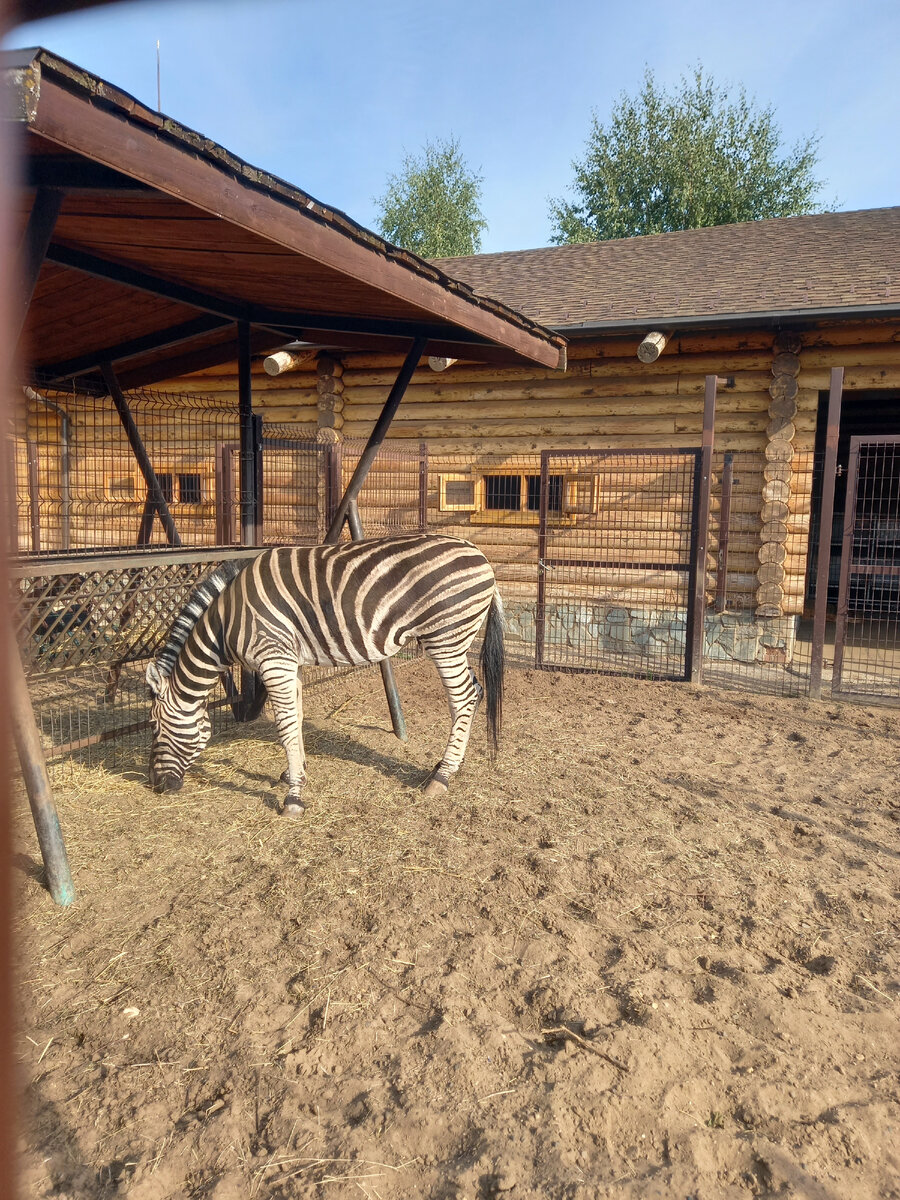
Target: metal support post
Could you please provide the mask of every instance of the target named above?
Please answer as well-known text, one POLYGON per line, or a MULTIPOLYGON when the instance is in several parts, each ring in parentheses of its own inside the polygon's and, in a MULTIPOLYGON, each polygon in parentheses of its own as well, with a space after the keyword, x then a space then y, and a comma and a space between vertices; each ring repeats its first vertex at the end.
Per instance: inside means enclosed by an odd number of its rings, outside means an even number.
POLYGON ((113 401, 148 490, 148 500, 139 536, 139 544, 143 544, 141 538, 149 539, 148 519, 152 523, 151 504, 154 511, 158 513, 169 545, 179 547, 182 543, 157 476, 126 399, 119 385, 112 366, 109 362, 102 362, 100 369, 109 394, 113 401))
MULTIPOLYGON (((406 742, 408 738, 404 714, 390 660, 386 659, 379 664, 392 722, 393 731, 400 741, 406 742)), ((348 506, 347 521, 351 536, 354 541, 363 541, 364 535, 357 503, 354 499, 348 506)))
POLYGON ((844 368, 833 368, 831 372, 827 419, 817 564, 813 632, 810 666, 810 698, 821 699, 823 666, 834 508, 834 501, 841 413, 844 368))
POLYGON ((241 320, 238 324, 238 375, 239 397, 240 453, 240 506, 241 546, 259 546, 262 522, 261 501, 261 440, 258 423, 254 421, 252 406, 252 380, 250 324, 241 320))
POLYGON ((415 339, 381 412, 326 534, 325 543, 337 543, 351 503, 356 500, 371 466, 385 438, 390 425, 427 343, 427 338, 420 337, 415 339))

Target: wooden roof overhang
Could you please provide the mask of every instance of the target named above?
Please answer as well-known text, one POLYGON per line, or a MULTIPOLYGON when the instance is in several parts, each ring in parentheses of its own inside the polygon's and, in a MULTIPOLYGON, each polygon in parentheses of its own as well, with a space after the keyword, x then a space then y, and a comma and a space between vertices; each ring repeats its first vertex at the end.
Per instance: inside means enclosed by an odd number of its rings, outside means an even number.
POLYGON ((2 54, 0 61, 21 135, 20 233, 42 254, 23 324, 22 357, 38 382, 88 386, 100 361, 114 364, 122 388, 141 386, 235 359, 235 323, 249 329, 252 351, 262 353, 293 339, 328 346, 405 352, 413 339, 426 339, 424 354, 565 368, 565 340, 499 302, 486 298, 414 255, 397 248, 294 187, 243 162, 229 152, 96 77, 40 48, 2 54))

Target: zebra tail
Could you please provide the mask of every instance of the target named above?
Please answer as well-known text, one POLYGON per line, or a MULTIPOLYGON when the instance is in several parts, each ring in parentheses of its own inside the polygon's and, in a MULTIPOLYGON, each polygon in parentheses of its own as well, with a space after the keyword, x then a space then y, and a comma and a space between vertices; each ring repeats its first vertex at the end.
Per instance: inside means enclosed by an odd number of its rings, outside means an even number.
POLYGON ((489 749, 492 757, 498 752, 501 729, 505 663, 503 607, 499 592, 495 589, 488 615, 480 656, 480 665, 485 691, 489 749))

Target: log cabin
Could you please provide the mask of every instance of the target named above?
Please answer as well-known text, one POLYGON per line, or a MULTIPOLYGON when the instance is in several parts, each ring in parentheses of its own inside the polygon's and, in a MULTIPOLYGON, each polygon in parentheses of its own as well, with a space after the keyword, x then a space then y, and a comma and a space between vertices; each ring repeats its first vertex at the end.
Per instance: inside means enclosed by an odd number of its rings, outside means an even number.
MULTIPOLYGON (((481 293, 493 295, 569 340, 566 369, 496 365, 433 357, 417 369, 390 433, 396 444, 428 444, 428 525, 469 536, 490 552, 512 603, 512 628, 527 637, 537 605, 542 451, 562 452, 545 476, 546 511, 556 547, 555 585, 582 600, 567 606, 560 637, 572 642, 572 624, 615 638, 626 623, 639 643, 684 601, 686 573, 652 570, 683 559, 691 536, 691 486, 660 486, 659 461, 634 459, 634 452, 672 452, 701 446, 705 377, 717 377, 711 510, 706 562, 706 654, 779 663, 791 661, 797 623, 814 598, 828 389, 832 367, 843 367, 832 592, 837 584, 850 438, 900 435, 900 208, 777 219, 619 240, 441 260, 439 267, 481 293), (602 562, 614 564, 585 573, 575 561, 590 561, 605 514, 602 562)), ((397 356, 304 346, 288 348, 281 362, 256 363, 255 402, 265 417, 313 438, 354 439, 366 435, 378 413, 379 396, 397 368, 397 356)), ((233 392, 233 373, 221 369, 176 379, 173 387, 216 395, 233 392)), ((880 485, 889 512, 880 514, 884 529, 897 526, 898 460, 892 456, 880 485)), ((670 636, 678 637, 678 622, 667 619, 670 636)))

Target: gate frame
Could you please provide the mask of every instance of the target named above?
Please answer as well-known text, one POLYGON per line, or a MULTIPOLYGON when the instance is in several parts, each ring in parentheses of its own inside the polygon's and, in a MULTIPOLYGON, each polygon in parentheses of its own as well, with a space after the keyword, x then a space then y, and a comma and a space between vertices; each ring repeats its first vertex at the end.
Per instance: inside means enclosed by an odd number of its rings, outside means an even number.
POLYGON ((541 451, 537 598, 535 620, 535 667, 542 670, 563 670, 569 673, 606 674, 602 668, 565 666, 545 662, 546 572, 558 566, 581 565, 588 567, 634 565, 607 561, 575 562, 571 559, 547 560, 550 460, 554 457, 593 457, 599 462, 604 458, 633 456, 688 457, 693 458, 689 560, 676 564, 664 564, 661 570, 688 571, 686 629, 684 657, 684 671, 680 674, 660 676, 664 680, 682 682, 697 682, 694 664, 698 651, 702 652, 704 600, 704 576, 699 569, 700 552, 707 540, 701 536, 702 529, 703 493, 707 492, 705 507, 708 521, 709 498, 708 493, 710 447, 644 448, 586 450, 561 449, 541 451), (707 487, 704 489, 704 462, 707 487))
MULTIPOLYGON (((884 435, 851 435, 848 462, 847 486, 836 619, 832 687, 832 695, 837 699, 860 694, 842 687, 842 675, 850 598, 849 594, 854 538, 857 514, 860 450, 868 444, 888 444, 900 446, 900 434, 884 435)), ((892 570, 900 576, 900 566, 894 566, 892 570)), ((872 697, 893 700, 893 696, 880 697, 876 695, 872 697)))

